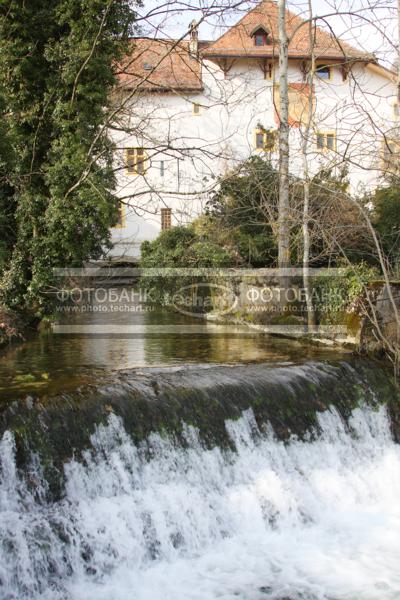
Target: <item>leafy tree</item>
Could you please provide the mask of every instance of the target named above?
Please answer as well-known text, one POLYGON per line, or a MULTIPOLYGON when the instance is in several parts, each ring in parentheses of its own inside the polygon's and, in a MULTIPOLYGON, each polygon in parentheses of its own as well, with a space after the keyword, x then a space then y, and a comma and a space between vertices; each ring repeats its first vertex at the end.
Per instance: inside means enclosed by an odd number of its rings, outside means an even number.
POLYGON ((7 168, 12 200, 12 214, 2 213, 2 227, 9 228, 13 220, 15 233, 11 255, 7 259, 0 287, 1 300, 7 305, 22 310, 44 310, 49 303, 49 297, 45 292, 53 283, 52 268, 63 266, 81 266, 86 259, 99 257, 109 238, 109 229, 116 218, 116 202, 112 192, 115 184, 112 166, 112 148, 105 125, 110 105, 110 93, 116 82, 117 64, 125 51, 128 37, 132 30, 135 15, 128 0, 0 0, 0 87, 3 91, 4 104, 2 115, 13 155, 18 158, 7 168))
MULTIPOLYGON (((14 160, 11 141, 9 138, 8 133, 3 120, 0 120, 0 273, 7 263, 16 238, 15 231, 16 233, 15 212, 16 209, 12 186, 10 184, 8 174, 12 169, 14 160)), ((0 114, 4 115, 4 103, 0 94, 0 114)))
POLYGON ((322 170, 311 180, 310 193, 310 211, 311 261, 314 266, 339 266, 342 262, 343 254, 352 263, 366 262, 375 264, 375 252, 373 243, 365 221, 360 217, 360 213, 355 203, 349 196, 347 174, 345 170, 334 175, 331 170, 322 170))
POLYGON ((277 235, 279 174, 270 163, 257 156, 246 161, 228 176, 221 179, 220 187, 210 199, 207 206, 207 213, 209 217, 208 226, 219 240, 236 251, 242 262, 255 267, 274 264, 277 258, 277 235))
MULTIPOLYGON (((220 187, 208 202, 209 229, 213 231, 213 238, 238 253, 243 263, 256 267, 261 266, 275 266, 277 261, 278 245, 278 204, 279 174, 270 163, 257 156, 250 158, 220 182, 220 187)), ((321 171, 310 183, 310 230, 311 246, 310 261, 315 265, 333 264, 345 252, 347 256, 356 261, 370 257, 372 251, 371 240, 353 202, 349 199, 347 191, 348 184, 345 173, 339 173, 336 177, 329 171, 321 171)), ((291 176, 289 184, 290 202, 289 224, 291 243, 291 264, 301 264, 303 238, 302 233, 302 218, 304 186, 300 179, 291 176)))
POLYGON ((380 236, 384 252, 395 269, 400 273, 400 188, 393 183, 390 187, 378 188, 370 199, 374 208, 374 224, 380 236))

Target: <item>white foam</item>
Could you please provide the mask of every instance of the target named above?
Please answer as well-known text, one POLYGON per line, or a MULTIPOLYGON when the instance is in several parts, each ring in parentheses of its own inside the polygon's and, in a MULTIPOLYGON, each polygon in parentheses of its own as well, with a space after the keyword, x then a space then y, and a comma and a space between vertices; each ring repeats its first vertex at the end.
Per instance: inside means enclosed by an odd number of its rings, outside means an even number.
POLYGON ((270 431, 260 436, 252 411, 247 411, 240 420, 226 423, 237 452, 204 449, 194 429, 186 426, 187 449, 153 434, 145 447, 135 448, 118 418, 111 414, 108 427, 99 427, 92 439, 93 449, 85 454, 85 461, 66 464, 67 489, 66 500, 51 506, 36 501, 15 474, 13 438, 7 433, 1 444, 3 481, 0 493, 1 578, 6 599, 40 598, 84 600, 220 600, 310 599, 327 600, 399 600, 400 594, 400 451, 391 439, 388 420, 384 407, 377 412, 367 408, 355 410, 351 420, 352 436, 335 410, 319 416, 321 433, 315 441, 282 443, 270 431))

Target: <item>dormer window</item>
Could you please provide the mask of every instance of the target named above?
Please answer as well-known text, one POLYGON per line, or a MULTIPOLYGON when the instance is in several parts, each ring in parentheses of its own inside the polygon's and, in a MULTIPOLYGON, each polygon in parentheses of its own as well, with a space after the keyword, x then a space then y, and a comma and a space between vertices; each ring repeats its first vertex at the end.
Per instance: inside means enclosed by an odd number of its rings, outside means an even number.
POLYGON ((253 31, 251 35, 253 37, 255 46, 259 47, 267 45, 271 43, 270 39, 269 34, 263 27, 260 27, 253 31))
POLYGON ((266 36, 262 31, 254 36, 256 46, 262 46, 266 45, 266 36))

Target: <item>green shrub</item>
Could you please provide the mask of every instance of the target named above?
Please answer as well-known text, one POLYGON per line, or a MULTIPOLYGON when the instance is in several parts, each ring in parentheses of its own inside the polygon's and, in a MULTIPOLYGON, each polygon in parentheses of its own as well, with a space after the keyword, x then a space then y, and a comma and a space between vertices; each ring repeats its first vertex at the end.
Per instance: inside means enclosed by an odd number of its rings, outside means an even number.
POLYGON ((374 207, 373 219, 376 229, 379 233, 383 249, 391 264, 396 275, 400 277, 400 187, 393 185, 390 187, 377 189, 371 200, 374 207))
POLYGON ((186 227, 180 226, 163 231, 153 242, 143 242, 141 249, 141 268, 175 267, 202 268, 225 267, 233 265, 233 259, 230 253, 225 249, 216 243, 204 237, 202 238, 195 232, 195 228, 191 226, 186 227))
POLYGON ((362 296, 366 285, 375 279, 377 275, 377 270, 363 262, 356 265, 348 266, 341 268, 339 273, 334 276, 321 276, 316 279, 313 286, 313 303, 318 313, 319 321, 328 324, 335 324, 342 320, 344 313, 356 309, 358 301, 362 296))
POLYGON ((152 242, 143 242, 141 249, 141 257, 140 266, 144 269, 157 269, 153 277, 142 277, 141 288, 149 293, 149 297, 157 303, 166 304, 178 290, 203 283, 209 279, 202 276, 186 274, 177 275, 169 270, 175 268, 202 269, 230 267, 234 264, 233 258, 227 250, 196 232, 194 225, 186 227, 174 227, 164 231, 152 242))

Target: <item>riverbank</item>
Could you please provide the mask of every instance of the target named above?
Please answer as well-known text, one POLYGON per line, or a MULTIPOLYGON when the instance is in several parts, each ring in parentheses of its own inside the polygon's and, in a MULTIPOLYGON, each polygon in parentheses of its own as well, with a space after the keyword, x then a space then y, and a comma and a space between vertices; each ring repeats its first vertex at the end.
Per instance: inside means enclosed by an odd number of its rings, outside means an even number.
POLYGON ((262 333, 288 339, 295 339, 305 344, 346 349, 372 357, 385 358, 390 362, 396 362, 395 356, 399 354, 400 332, 399 316, 400 312, 400 282, 392 282, 390 294, 384 281, 374 281, 366 285, 352 282, 353 290, 341 296, 341 281, 340 277, 323 279, 313 291, 315 325, 308 325, 307 311, 301 277, 292 278, 289 289, 290 299, 283 303, 281 299, 283 289, 281 278, 276 275, 253 275, 246 273, 242 275, 239 272, 228 280, 228 285, 210 284, 212 311, 203 313, 204 318, 211 322, 243 326, 262 333), (220 310, 226 305, 229 294, 234 297, 233 310, 220 310))

